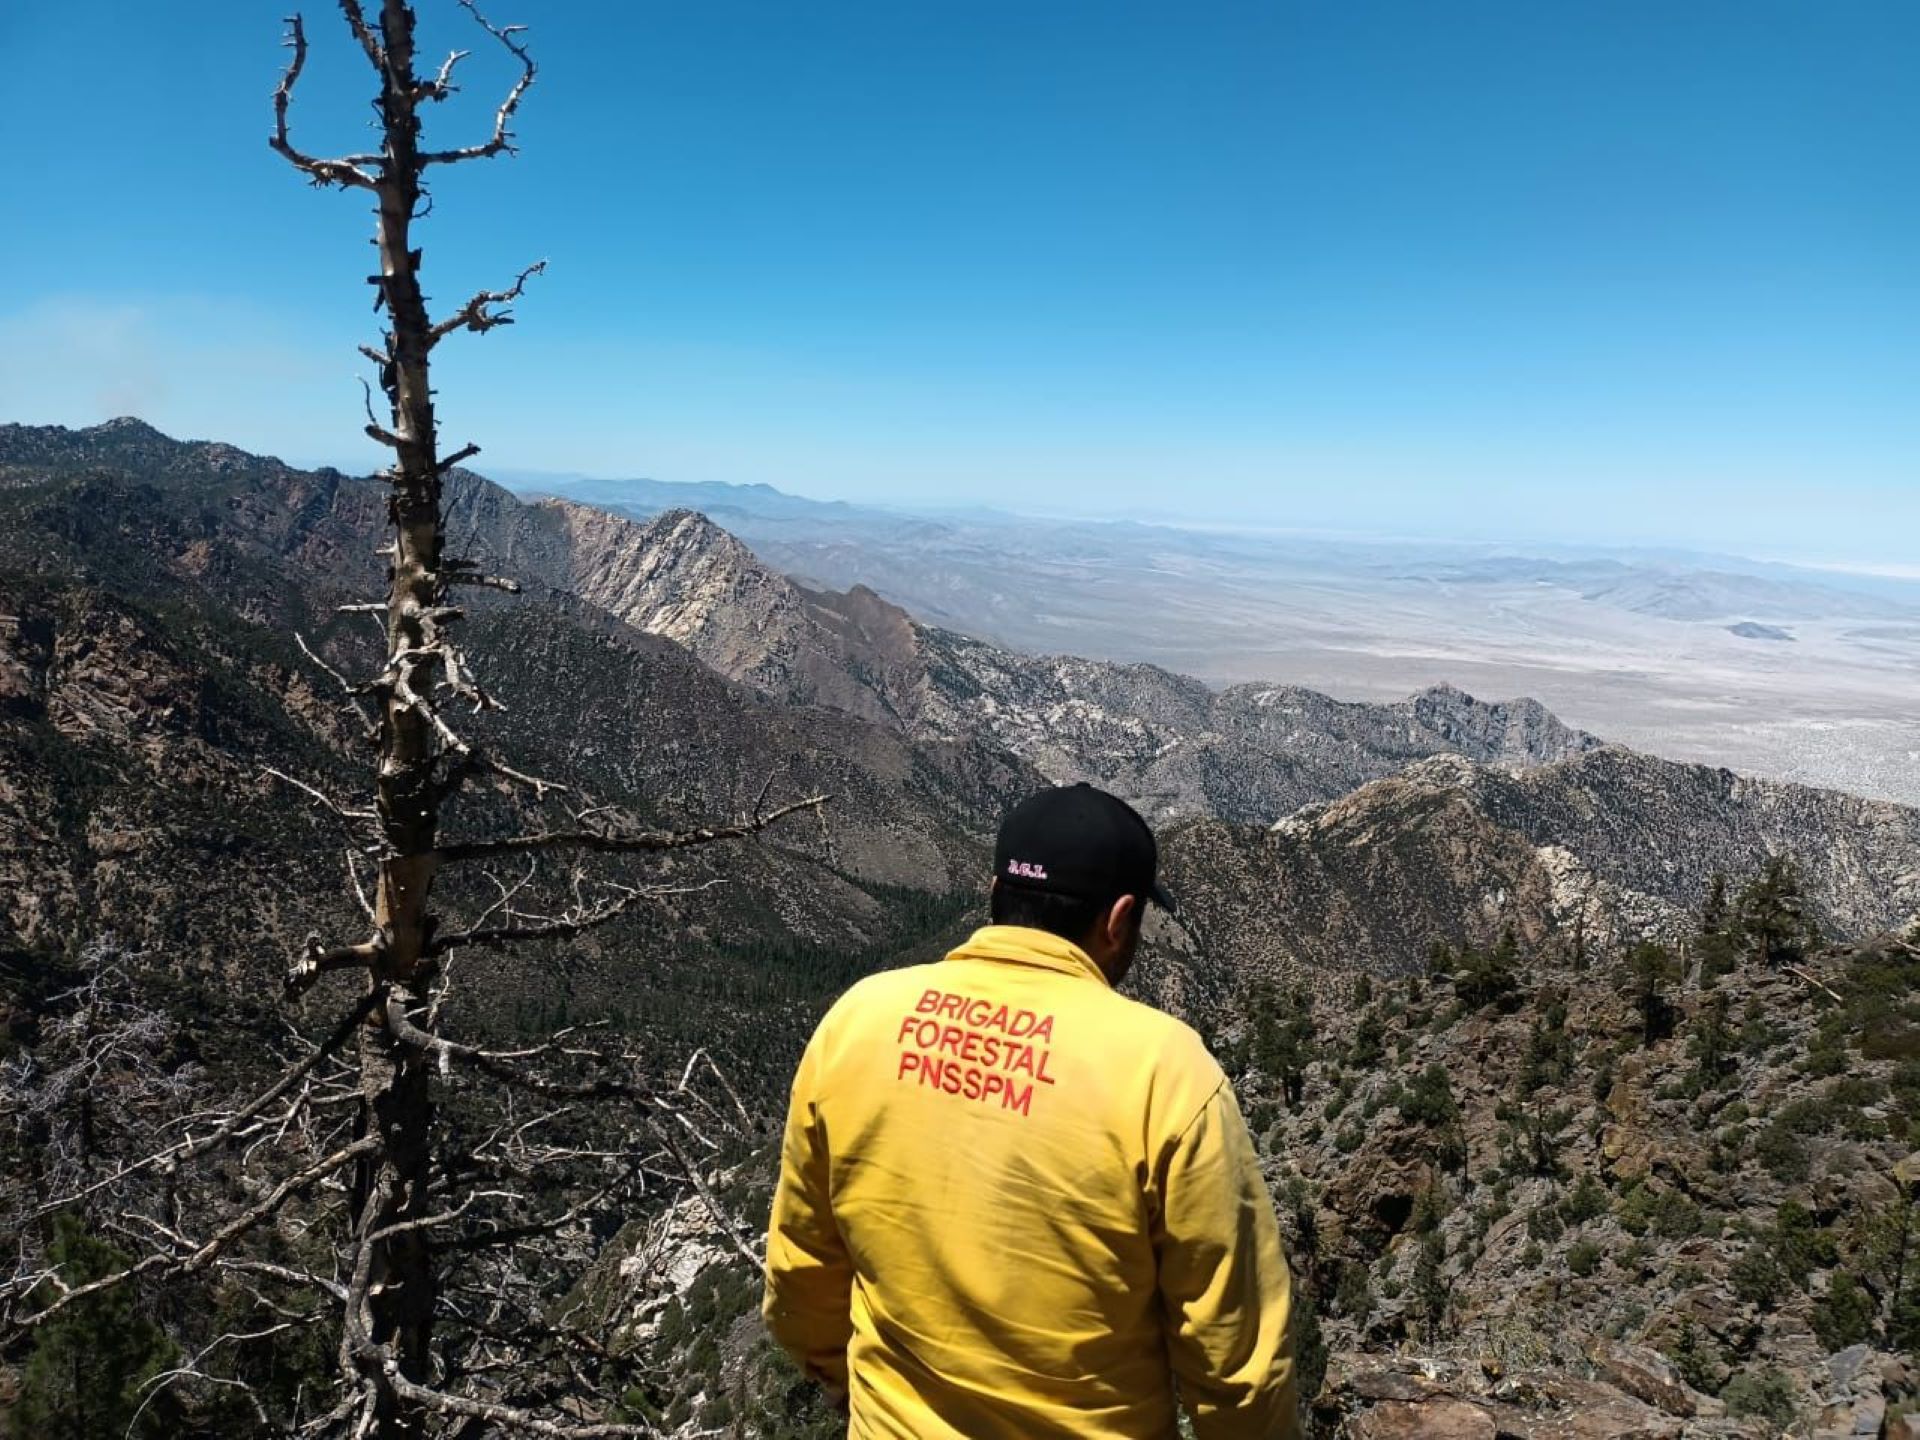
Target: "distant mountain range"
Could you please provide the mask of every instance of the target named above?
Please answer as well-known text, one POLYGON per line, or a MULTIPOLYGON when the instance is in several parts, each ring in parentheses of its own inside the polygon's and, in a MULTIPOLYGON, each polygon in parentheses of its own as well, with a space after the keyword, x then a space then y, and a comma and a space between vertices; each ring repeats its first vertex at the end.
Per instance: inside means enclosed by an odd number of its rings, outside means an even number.
MULTIPOLYGON (((449 536, 457 551, 528 583, 523 598, 475 602, 469 629, 475 657, 505 700, 504 736, 525 763, 669 820, 736 812, 771 778, 781 791, 832 790, 832 850, 799 833, 739 851, 739 883, 665 925, 638 923, 554 959, 565 988, 602 1004, 684 993, 684 957, 737 980, 726 1003, 744 1018, 783 995, 806 1008, 773 955, 833 956, 869 965, 963 924, 984 879, 988 838, 1004 806, 1046 780, 1094 779, 1132 797, 1162 823, 1171 870, 1187 904, 1186 929, 1155 934, 1168 975, 1203 997, 1243 966, 1290 973, 1414 967, 1434 939, 1486 936, 1509 924, 1542 943, 1576 925, 1601 940, 1672 926, 1717 869, 1742 874, 1780 850, 1801 856, 1821 916, 1847 934, 1889 926, 1920 908, 1920 817, 1907 808, 1630 753, 1563 724, 1530 699, 1490 704, 1443 686, 1391 704, 1342 703, 1297 686, 1210 686, 1152 665, 1029 655, 922 621, 869 590, 835 591, 791 581, 712 520, 682 509, 641 522, 568 501, 528 503, 473 475, 450 485, 449 536)), ((204 972, 261 975, 314 929, 346 918, 332 822, 262 773, 267 765, 353 795, 362 761, 323 680, 291 643, 296 628, 343 670, 367 664, 369 637, 333 607, 377 592, 383 488, 333 471, 304 471, 217 444, 181 443, 128 420, 88 430, 0 426, 0 945, 32 948, 106 930, 204 972)))
POLYGON ((491 560, 597 605, 639 629, 676 641, 718 671, 789 704, 827 706, 927 739, 987 738, 1058 780, 1090 779, 1122 792, 1159 820, 1204 814, 1258 822, 1339 794, 1430 754, 1456 753, 1480 760, 1534 765, 1594 747, 1599 742, 1562 725, 1536 703, 1486 704, 1446 686, 1393 705, 1344 704, 1296 687, 1245 684, 1222 691, 1154 666, 1026 655, 917 621, 863 586, 844 593, 811 589, 776 573, 736 538, 699 513, 675 509, 642 524, 565 500, 515 507, 495 488, 468 478, 450 503, 451 532, 491 560))
POLYGON ((747 543, 765 564, 815 590, 870 589, 926 623, 1021 651, 1157 664, 1216 683, 1282 680, 1350 699, 1388 700, 1444 682, 1482 693, 1532 695, 1578 726, 1657 753, 1920 804, 1920 762, 1908 721, 1913 674, 1920 670, 1920 583, 1687 552, 1497 547, 1039 518, 984 510, 909 510, 811 501, 763 487, 523 475, 515 484, 643 519, 673 509, 696 509, 747 543), (1752 643, 1791 634, 1794 646, 1752 643))
POLYGON ((1089 543, 1128 537, 1160 545, 1186 544, 1196 551, 1268 549, 1280 556, 1305 556, 1463 583, 1535 582, 1570 590, 1591 601, 1654 616, 1683 620, 1781 616, 1915 617, 1920 614, 1920 581, 1689 551, 1541 545, 1531 550, 1485 542, 1386 540, 1199 524, 1047 517, 976 506, 885 506, 809 499, 767 485, 600 478, 575 474, 505 471, 494 477, 526 498, 562 498, 642 519, 678 508, 696 510, 760 547, 812 547, 824 558, 858 542, 946 537, 957 546, 977 531, 1004 531, 1020 555, 1036 554, 1062 534, 1082 536, 1089 543))
POLYGON ((1920 811, 1828 792, 1757 781, 1608 746, 1526 770, 1476 764, 1456 756, 1435 756, 1327 803, 1307 806, 1268 828, 1204 820, 1172 831, 1168 848, 1169 882, 1200 945, 1198 966, 1180 961, 1182 990, 1200 995, 1229 977, 1336 987, 1348 968, 1390 973, 1422 965, 1432 942, 1491 947, 1509 927, 1529 953, 1615 955, 1639 938, 1686 939, 1715 876, 1748 877, 1772 854, 1792 854, 1831 931, 1856 937, 1903 926, 1920 912, 1920 811))

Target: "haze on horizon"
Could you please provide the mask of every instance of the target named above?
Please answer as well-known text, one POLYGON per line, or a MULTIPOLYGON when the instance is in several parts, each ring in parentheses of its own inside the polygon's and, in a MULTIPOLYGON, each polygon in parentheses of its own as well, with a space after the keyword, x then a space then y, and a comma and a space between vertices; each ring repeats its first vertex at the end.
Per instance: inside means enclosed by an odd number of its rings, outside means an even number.
MULTIPOLYGON (((543 63, 513 164, 443 179, 425 239, 432 292, 445 305, 547 256, 513 333, 443 357, 444 428, 487 447, 479 467, 769 484, 812 498, 1152 516, 1253 527, 1692 548, 1863 568, 1909 567, 1920 512, 1920 266, 1909 242, 1920 221, 1920 95, 1909 82, 1920 11, 1904 3, 1492 3, 1445 13, 1405 0, 1363 6, 1227 3, 1197 11, 1123 0, 996 1, 945 12, 866 1, 806 12, 763 0, 651 6, 523 4, 494 17, 531 23, 543 63)), ((214 0, 187 27, 162 9, 83 1, 0 12, 0 50, 10 61, 0 134, 63 136, 63 144, 15 144, 12 183, 39 219, 1 232, 0 420, 85 425, 118 414, 300 460, 364 465, 354 345, 369 338, 363 213, 294 184, 265 144, 280 22, 255 4, 214 0)), ((364 68, 328 6, 308 16, 316 47, 295 124, 317 149, 356 143, 364 68)), ((443 128, 483 127, 495 81, 483 47, 443 128)), ((463 16, 424 9, 431 44, 466 45, 463 16)))
MULTIPOLYGON (((1670 538, 1610 538, 1599 526, 1526 532, 1494 515, 1455 512, 1433 517, 1433 529, 1391 514, 1359 517, 1346 524, 1288 524, 1237 511, 1182 509, 1178 492, 1159 505, 1104 502, 1099 495, 1086 496, 1082 505, 1036 503, 1031 495, 992 502, 962 497, 880 495, 867 500, 819 486, 803 491, 756 481, 700 482, 643 475, 487 467, 476 464, 478 472, 527 498, 559 496, 646 514, 660 498, 655 486, 686 489, 685 507, 699 510, 710 486, 743 493, 756 490, 827 506, 849 505, 864 513, 1008 523, 1126 525, 1285 542, 1317 542, 1380 550, 1523 552, 1531 554, 1629 558, 1637 562, 1711 569, 1719 560, 1746 566, 1776 567, 1889 584, 1898 591, 1920 583, 1920 562, 1858 560, 1814 549, 1777 548, 1762 544, 1741 548, 1704 540, 1696 545, 1670 538)), ((351 470, 355 462, 313 460, 307 463, 351 470)))

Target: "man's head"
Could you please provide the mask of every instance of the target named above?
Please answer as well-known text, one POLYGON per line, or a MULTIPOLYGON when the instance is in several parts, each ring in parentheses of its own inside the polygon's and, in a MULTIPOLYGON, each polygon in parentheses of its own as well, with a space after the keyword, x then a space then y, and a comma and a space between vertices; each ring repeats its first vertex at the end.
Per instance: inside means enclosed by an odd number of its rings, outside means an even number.
POLYGON ((1081 946, 1115 985, 1123 979, 1132 963, 1148 899, 1171 911, 1172 903, 1157 881, 1157 843, 1145 820, 1120 799, 1084 783, 1042 791, 1016 806, 1002 822, 996 849, 990 913, 995 924, 1020 925, 1047 931, 1081 946))

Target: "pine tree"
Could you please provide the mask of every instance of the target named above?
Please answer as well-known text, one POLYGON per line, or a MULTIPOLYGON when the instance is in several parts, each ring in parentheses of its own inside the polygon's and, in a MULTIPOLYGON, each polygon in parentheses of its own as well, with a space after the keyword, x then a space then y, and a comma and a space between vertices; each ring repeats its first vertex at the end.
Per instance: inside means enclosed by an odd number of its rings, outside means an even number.
MULTIPOLYGON (((158 1325, 137 1312, 132 1287, 120 1286, 82 1299, 35 1330, 10 1433, 39 1440, 97 1440, 101 1437, 164 1437, 179 1434, 179 1416, 170 1395, 163 1391, 148 1404, 148 1383, 171 1365, 177 1352, 158 1325)), ((70 1288, 124 1269, 129 1257, 90 1234, 75 1216, 58 1216, 47 1259, 70 1288)))
POLYGON ((1485 951, 1469 946, 1461 954, 1455 974, 1456 992, 1464 1005, 1473 1009, 1508 1001, 1519 989, 1519 946, 1514 930, 1509 925, 1494 948, 1485 951))
POLYGON ((1530 1030, 1527 1047, 1518 1081, 1519 1098, 1525 1100, 1541 1087, 1562 1085, 1571 1072, 1574 1058, 1572 1040, 1566 1030, 1567 1009, 1564 995, 1556 991, 1544 996, 1541 1014, 1530 1030))
POLYGON ((1693 949, 1699 961, 1701 984, 1710 987, 1720 976, 1730 973, 1737 965, 1740 947, 1729 902, 1727 876, 1717 871, 1711 878, 1707 894, 1703 902, 1693 949))
POLYGON ((1301 987, 1283 993, 1264 983, 1253 990, 1248 1000, 1250 1049, 1249 1058, 1257 1069, 1280 1082, 1289 1109, 1297 1109, 1303 1096, 1305 1074, 1314 1057, 1315 1026, 1310 995, 1301 987))
POLYGON ((1377 1064, 1385 1057, 1385 1024, 1376 1012, 1370 1009, 1356 1023, 1347 1057, 1348 1064, 1359 1069, 1367 1069, 1377 1064))
POLYGON ((1450 1300, 1450 1287, 1442 1272, 1446 1249, 1444 1237, 1435 1229, 1422 1237, 1416 1262, 1413 1284, 1415 1298, 1429 1340, 1437 1337, 1450 1300))
POLYGON ((1735 1062, 1736 1038, 1728 1022, 1728 1000, 1724 994, 1716 992, 1709 995, 1695 1019, 1693 1029, 1692 1052, 1697 1062, 1697 1076, 1702 1086, 1710 1088, 1718 1084, 1735 1062))
POLYGON ((1895 1172, 1900 1192, 1895 1202, 1862 1216, 1856 1226, 1852 1266, 1873 1295, 1883 1347, 1894 1350, 1920 1346, 1920 1297, 1916 1297, 1916 1252, 1920 1244, 1920 1180, 1900 1168, 1895 1172))
POLYGON ((1742 891, 1737 905, 1737 927, 1750 955, 1774 967, 1800 963, 1821 942, 1818 928, 1809 914, 1796 867, 1790 856, 1778 855, 1769 858, 1762 870, 1742 891))
POLYGON ((1679 978, 1679 967, 1671 951, 1659 942, 1648 941, 1636 945, 1628 954, 1626 966, 1632 985, 1633 1001, 1642 1018, 1643 1043, 1650 1045, 1668 1033, 1671 1027, 1672 1012, 1664 988, 1679 978))

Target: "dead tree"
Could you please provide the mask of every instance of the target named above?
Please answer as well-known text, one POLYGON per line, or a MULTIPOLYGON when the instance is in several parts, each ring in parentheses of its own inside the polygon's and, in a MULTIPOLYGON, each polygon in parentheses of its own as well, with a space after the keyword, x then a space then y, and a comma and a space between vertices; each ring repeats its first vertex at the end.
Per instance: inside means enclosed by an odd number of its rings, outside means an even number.
POLYGON ((450 726, 442 702, 465 701, 476 713, 494 706, 454 639, 456 585, 513 585, 481 574, 477 563, 443 554, 442 487, 447 471, 478 453, 474 444, 440 456, 430 375, 433 350, 456 332, 481 332, 512 322, 508 308, 542 264, 529 265, 506 289, 480 292, 443 319, 431 317, 421 282, 422 254, 411 239, 430 169, 511 154, 513 120, 537 73, 518 26, 495 26, 468 0, 459 3, 520 67, 484 142, 435 150, 422 145, 421 111, 455 94, 454 73, 466 52, 454 51, 431 77, 416 69, 415 14, 405 0, 383 0, 373 22, 358 0, 339 0, 343 16, 379 81, 380 151, 320 159, 298 150, 289 136, 289 106, 307 54, 301 18, 288 22, 292 57, 275 95, 274 148, 319 186, 371 190, 376 202, 377 301, 388 322, 381 348, 365 347, 388 403, 388 420, 367 419, 368 435, 392 450, 390 587, 384 602, 386 665, 375 678, 353 689, 377 706, 376 812, 379 840, 370 936, 332 947, 314 939, 288 979, 296 991, 331 969, 362 971, 377 999, 360 1046, 364 1132, 354 1141, 354 1248, 342 1359, 361 1377, 381 1434, 414 1434, 428 1379, 435 1301, 430 1153, 433 1066, 452 1052, 434 1034, 424 978, 437 958, 460 946, 568 936, 611 919, 642 893, 637 891, 543 921, 443 931, 431 903, 436 874, 446 865, 552 850, 659 851, 749 832, 820 798, 752 816, 742 825, 670 835, 571 825, 448 843, 440 834, 441 809, 465 786, 486 775, 528 787, 539 800, 562 787, 522 773, 450 726))
MULTIPOLYGON (((535 1190, 558 1172, 598 1184, 595 1199, 679 1175, 706 1194, 685 1147, 709 1141, 697 1116, 727 1117, 688 1087, 653 1084, 633 1051, 576 1034, 512 1050, 454 1041, 445 1030, 449 958, 462 949, 565 939, 609 922, 663 891, 628 879, 575 877, 558 902, 534 908, 522 898, 527 878, 498 882, 498 900, 465 922, 443 914, 435 883, 455 865, 530 862, 549 855, 655 855, 752 835, 786 816, 825 805, 819 794, 769 808, 762 796, 732 822, 682 830, 635 828, 556 782, 513 767, 468 726, 497 707, 458 643, 458 587, 519 588, 444 549, 442 490, 451 469, 478 453, 474 444, 440 453, 431 378, 434 350, 453 335, 502 327, 538 263, 435 320, 422 287, 423 256, 413 237, 433 169, 513 153, 513 121, 537 74, 520 26, 493 25, 469 0, 457 2, 517 69, 485 140, 457 148, 431 149, 422 138, 422 113, 456 93, 457 50, 429 75, 417 69, 414 10, 402 0, 337 0, 346 25, 377 79, 378 150, 318 158, 294 144, 289 111, 309 50, 301 17, 288 19, 290 58, 274 94, 271 146, 318 186, 371 193, 380 272, 370 278, 385 325, 381 345, 361 348, 377 368, 385 416, 368 407, 366 433, 390 450, 386 595, 347 606, 381 622, 385 655, 376 673, 357 681, 298 641, 359 717, 374 761, 372 805, 337 802, 300 778, 278 774, 347 824, 375 880, 367 896, 352 850, 347 867, 369 927, 361 938, 330 943, 313 935, 285 978, 292 996, 336 971, 360 978, 360 997, 259 1095, 184 1120, 165 1142, 41 1207, 45 1211, 213 1156, 237 1156, 245 1200, 227 1205, 215 1225, 146 1212, 122 1222, 142 1231, 147 1251, 122 1271, 76 1286, 28 1263, 0 1293, 15 1325, 30 1327, 99 1291, 132 1282, 218 1273, 288 1294, 256 1297, 278 1328, 327 1309, 339 1321, 338 1382, 328 1405, 301 1412, 298 1433, 408 1440, 438 1432, 588 1436, 653 1434, 649 1427, 604 1420, 561 1362, 541 1383, 507 1384, 518 1348, 541 1342, 590 1353, 593 1337, 563 1332, 517 1284, 511 1261, 486 1271, 490 1308, 461 1307, 462 1355, 436 1353, 436 1329, 447 1317, 443 1282, 474 1257, 576 1229, 584 1206, 542 1204, 535 1190), (454 1159, 436 1153, 436 1076, 459 1068, 499 1091, 497 1127, 454 1159), (259 1258, 248 1241, 296 1209, 340 1220, 330 1266, 259 1258), (523 828, 507 833, 446 834, 463 793, 512 791, 523 828), (635 1111, 646 1146, 559 1130, 578 1104, 612 1097, 635 1111)), ((199 1362, 249 1335, 217 1335, 182 1373, 229 1385, 199 1362)))

